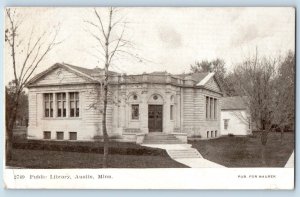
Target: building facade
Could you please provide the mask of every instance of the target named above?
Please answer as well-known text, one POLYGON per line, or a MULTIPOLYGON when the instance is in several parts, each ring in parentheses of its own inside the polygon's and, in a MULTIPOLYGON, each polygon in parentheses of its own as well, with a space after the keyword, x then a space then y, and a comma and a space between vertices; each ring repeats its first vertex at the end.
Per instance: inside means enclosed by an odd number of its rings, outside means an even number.
MULTIPOLYGON (((107 129, 110 137, 126 141, 142 142, 143 136, 152 133, 174 134, 180 139, 186 140, 186 136, 197 136, 203 138, 214 138, 220 136, 220 101, 222 94, 220 87, 213 73, 201 73, 174 75, 164 72, 145 73, 140 75, 127 75, 109 72, 109 91, 108 95, 109 101, 107 111, 107 129)), ((102 136, 102 127, 103 99, 101 89, 101 84, 104 74, 100 68, 90 69, 64 64, 57 63, 45 71, 35 76, 27 85, 29 92, 29 116, 28 139, 78 140, 91 140, 102 136)))

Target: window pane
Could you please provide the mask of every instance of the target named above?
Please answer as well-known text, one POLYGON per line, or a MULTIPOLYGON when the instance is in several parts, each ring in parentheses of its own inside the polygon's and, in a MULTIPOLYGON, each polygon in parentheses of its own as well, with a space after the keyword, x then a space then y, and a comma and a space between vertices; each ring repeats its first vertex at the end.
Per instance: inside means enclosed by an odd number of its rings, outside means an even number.
POLYGON ((63 105, 63 117, 66 117, 66 102, 64 100, 63 105))
POLYGON ((210 116, 209 116, 212 120, 213 116, 213 98, 210 98, 210 116))
POLYGON ((77 132, 69 132, 69 139, 72 140, 77 140, 77 132))
POLYGON ((49 94, 44 94, 44 98, 46 102, 47 101, 49 100, 49 94))
POLYGON ((64 133, 62 132, 56 132, 57 136, 56 135, 57 139, 58 140, 63 140, 64 138, 64 133))
POLYGON ((139 105, 132 105, 132 119, 139 119, 139 105))
POLYGON ((79 93, 77 91, 75 94, 75 99, 78 100, 79 100, 79 93))
POLYGON ((214 99, 214 119, 217 119, 217 99, 214 99))
POLYGON ((173 105, 171 105, 170 108, 170 119, 173 120, 173 115, 174 111, 173 113, 174 108, 173 110, 173 105))
POLYGON ((209 108, 209 99, 210 98, 206 97, 206 118, 210 117, 209 116, 208 114, 209 108))
POLYGON ((80 94, 76 93, 76 117, 79 117, 79 100, 77 99, 79 99, 78 95, 80 94))
POLYGON ((57 100, 61 100, 61 93, 57 93, 57 100))
POLYGON ((63 93, 63 96, 62 98, 65 102, 66 98, 66 93, 63 93))
POLYGON ((51 132, 49 131, 44 131, 44 139, 51 139, 51 132))
POLYGON ((70 93, 70 100, 74 100, 74 93, 70 93))

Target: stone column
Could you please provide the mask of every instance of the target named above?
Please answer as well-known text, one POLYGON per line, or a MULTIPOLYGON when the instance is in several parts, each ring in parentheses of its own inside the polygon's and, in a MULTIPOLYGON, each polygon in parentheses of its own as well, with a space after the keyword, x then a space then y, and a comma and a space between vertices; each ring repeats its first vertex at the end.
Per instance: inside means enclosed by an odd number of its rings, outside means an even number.
POLYGON ((170 93, 168 92, 166 92, 164 97, 163 114, 163 132, 165 133, 169 133, 171 132, 170 117, 170 93))
POLYGON ((56 93, 53 93, 53 117, 58 117, 57 110, 57 106, 58 108, 57 103, 57 97, 56 93))
POLYGON ((180 96, 180 92, 176 92, 175 103, 175 114, 174 112, 175 116, 174 118, 175 122, 175 126, 176 128, 180 128, 180 114, 181 116, 180 111, 181 104, 180 101, 181 99, 180 98, 181 94, 180 96))
POLYGON ((66 117, 70 117, 70 101, 69 92, 66 92, 66 117))
POLYGON ((146 90, 143 90, 141 95, 140 102, 141 100, 140 105, 140 126, 141 130, 143 133, 147 133, 149 132, 148 125, 148 103, 147 101, 148 95, 146 90))

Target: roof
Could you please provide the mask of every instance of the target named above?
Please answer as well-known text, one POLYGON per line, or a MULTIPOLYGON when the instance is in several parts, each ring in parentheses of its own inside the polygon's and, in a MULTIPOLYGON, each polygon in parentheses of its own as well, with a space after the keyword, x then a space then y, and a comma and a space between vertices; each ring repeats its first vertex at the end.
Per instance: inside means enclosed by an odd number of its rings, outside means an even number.
POLYGON ((247 106, 247 97, 235 96, 233 97, 223 97, 222 99, 221 110, 232 110, 245 109, 249 108, 247 106))
MULTIPOLYGON (((97 67, 92 69, 85 68, 81 67, 68 64, 64 63, 63 64, 68 66, 80 72, 84 73, 88 75, 93 76, 96 74, 99 74, 105 70, 103 69, 101 69, 97 67)), ((118 73, 111 71, 109 71, 109 74, 118 74, 118 73)))
POLYGON ((191 73, 185 74, 173 75, 179 77, 183 79, 185 79, 187 77, 191 77, 192 80, 198 82, 202 81, 209 73, 210 72, 198 72, 194 73, 191 73))
MULTIPOLYGON (((194 86, 203 87, 210 78, 214 76, 214 73, 203 72, 195 73, 184 74, 174 75, 169 73, 165 71, 154 72, 150 73, 145 73, 137 75, 121 75, 121 73, 114 72, 110 70, 108 75, 114 78, 111 78, 112 82, 117 82, 121 79, 114 77, 122 76, 122 78, 127 83, 133 82, 134 83, 145 82, 144 74, 152 77, 146 77, 146 81, 150 83, 171 83, 179 85, 185 84, 176 79, 185 80, 192 80, 194 84, 186 84, 194 86), (172 78, 164 77, 168 76, 172 78)), ((99 80, 103 79, 104 73, 104 69, 98 68, 98 67, 91 69, 86 68, 72 65, 64 63, 56 63, 51 67, 44 71, 38 74, 29 81, 26 86, 29 87, 42 77, 44 76, 58 67, 66 69, 76 73, 81 76, 85 77, 87 79, 92 82, 99 82, 99 80)))

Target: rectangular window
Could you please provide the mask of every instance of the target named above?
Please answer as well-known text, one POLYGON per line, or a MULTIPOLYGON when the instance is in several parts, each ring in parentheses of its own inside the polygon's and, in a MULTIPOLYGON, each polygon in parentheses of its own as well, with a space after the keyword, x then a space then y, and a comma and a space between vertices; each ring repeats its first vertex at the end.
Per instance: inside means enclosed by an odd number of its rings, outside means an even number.
POLYGON ((212 119, 213 117, 213 98, 210 98, 210 114, 209 118, 212 119))
POLYGON ((53 94, 51 93, 45 93, 44 96, 44 103, 45 117, 53 117, 53 94))
POLYGON ((217 99, 214 99, 214 119, 217 119, 217 99))
POLYGON ((206 119, 210 118, 209 117, 209 97, 206 97, 206 119))
POLYGON ((64 132, 58 131, 60 132, 56 132, 56 139, 59 140, 63 140, 64 138, 64 132))
POLYGON ((77 132, 69 132, 69 139, 72 140, 77 140, 77 132))
POLYGON ((174 116, 174 108, 173 110, 174 106, 175 105, 170 105, 170 120, 173 120, 174 116))
POLYGON ((49 131, 44 131, 43 136, 44 139, 51 139, 51 132, 49 131))
POLYGON ((58 93, 56 94, 57 98, 56 96, 57 100, 57 117, 66 117, 66 93, 58 93))
POLYGON ((213 139, 213 131, 211 131, 211 136, 213 139))
POLYGON ((224 119, 224 129, 227 130, 228 128, 229 119, 224 119))
POLYGON ((69 103, 70 109, 70 117, 79 117, 79 93, 77 92, 71 92, 70 94, 69 92, 70 100, 70 105, 69 103))
POLYGON ((139 118, 139 105, 138 104, 134 104, 133 106, 132 104, 132 113, 131 111, 132 115, 132 120, 138 120, 139 118))

